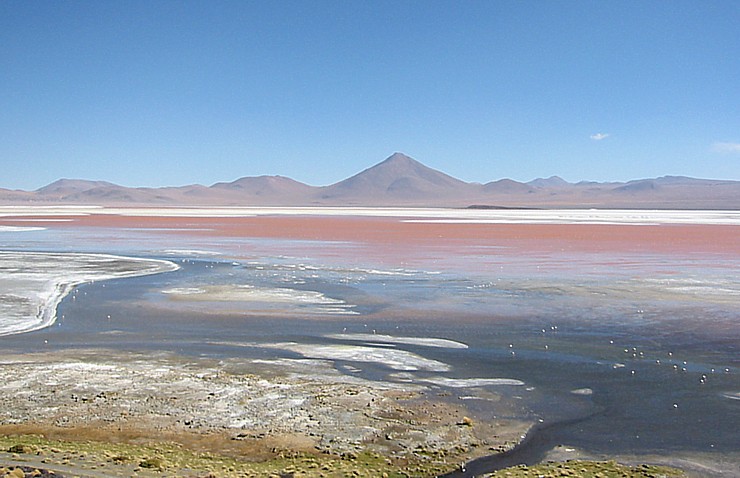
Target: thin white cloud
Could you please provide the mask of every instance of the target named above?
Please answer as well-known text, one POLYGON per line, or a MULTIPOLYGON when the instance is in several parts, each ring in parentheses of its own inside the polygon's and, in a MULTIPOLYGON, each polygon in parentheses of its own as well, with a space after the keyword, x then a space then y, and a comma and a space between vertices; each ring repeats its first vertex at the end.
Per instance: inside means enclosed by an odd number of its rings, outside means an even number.
POLYGON ((740 143, 734 142, 716 142, 711 145, 711 151, 716 153, 727 154, 736 154, 740 153, 740 143))
POLYGON ((608 133, 598 133, 590 135, 590 138, 595 141, 600 141, 610 136, 609 135, 608 133))

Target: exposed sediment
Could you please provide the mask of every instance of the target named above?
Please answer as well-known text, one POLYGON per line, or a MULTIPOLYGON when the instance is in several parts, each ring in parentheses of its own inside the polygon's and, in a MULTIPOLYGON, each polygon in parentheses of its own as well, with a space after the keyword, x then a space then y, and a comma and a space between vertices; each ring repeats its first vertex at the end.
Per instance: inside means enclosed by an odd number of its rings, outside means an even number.
POLYGON ((92 440, 138 444, 160 442, 176 443, 189 449, 229 456, 247 462, 264 462, 298 454, 354 459, 371 454, 382 458, 386 468, 442 473, 469 459, 513 447, 530 426, 529 422, 503 419, 493 423, 483 423, 469 417, 464 405, 441 399, 429 389, 418 385, 375 382, 339 374, 325 360, 281 360, 268 363, 244 360, 186 362, 176 357, 162 355, 155 357, 141 355, 111 356, 92 351, 0 357, 0 434, 41 434, 50 439, 92 440))

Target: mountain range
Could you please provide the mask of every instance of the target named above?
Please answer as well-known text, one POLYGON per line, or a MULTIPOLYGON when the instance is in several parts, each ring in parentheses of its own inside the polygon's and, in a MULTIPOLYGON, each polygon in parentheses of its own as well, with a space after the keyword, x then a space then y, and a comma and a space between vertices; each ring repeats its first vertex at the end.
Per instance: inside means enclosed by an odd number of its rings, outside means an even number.
POLYGON ((109 182, 74 179, 61 179, 34 191, 0 189, 0 204, 15 205, 89 204, 115 206, 386 206, 500 208, 640 208, 663 209, 740 209, 740 181, 698 179, 678 176, 609 183, 588 182, 570 183, 556 176, 536 179, 526 183, 504 178, 483 184, 463 181, 431 168, 401 153, 395 153, 383 161, 351 177, 328 186, 311 186, 283 176, 244 177, 231 182, 220 182, 207 187, 199 184, 177 187, 141 188, 124 187, 109 182))

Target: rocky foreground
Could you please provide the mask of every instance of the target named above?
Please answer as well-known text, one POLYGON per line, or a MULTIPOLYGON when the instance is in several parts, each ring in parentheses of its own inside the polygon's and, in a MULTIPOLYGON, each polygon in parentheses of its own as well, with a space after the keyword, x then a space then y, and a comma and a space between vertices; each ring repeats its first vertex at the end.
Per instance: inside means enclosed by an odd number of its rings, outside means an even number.
POLYGON ((337 373, 327 362, 314 360, 283 360, 264 362, 255 360, 189 361, 167 355, 109 355, 96 351, 0 356, 0 436, 0 450, 11 450, 0 457, 1 464, 25 459, 31 465, 62 471, 67 467, 78 476, 123 476, 167 474, 173 476, 263 476, 276 475, 339 476, 432 476, 455 469, 464 461, 513 447, 532 424, 514 419, 484 423, 473 418, 461 403, 418 385, 373 382, 337 373))

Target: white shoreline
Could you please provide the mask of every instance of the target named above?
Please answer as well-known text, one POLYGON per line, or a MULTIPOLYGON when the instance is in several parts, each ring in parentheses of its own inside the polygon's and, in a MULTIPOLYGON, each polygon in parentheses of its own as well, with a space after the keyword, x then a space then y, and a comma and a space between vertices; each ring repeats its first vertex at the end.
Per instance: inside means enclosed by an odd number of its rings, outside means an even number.
POLYGON ((33 216, 51 217, 56 216, 78 216, 101 215, 155 217, 207 217, 230 218, 264 216, 352 216, 401 218, 415 222, 421 221, 463 223, 551 224, 646 224, 740 225, 740 210, 683 210, 637 209, 509 209, 504 210, 402 207, 173 207, 169 208, 143 207, 61 206, 0 206, 0 217, 33 216))
MULTIPOLYGON (((28 320, 28 326, 0 330, 0 336, 16 335, 36 331, 53 325, 57 319, 57 309, 62 300, 76 287, 85 283, 123 278, 136 277, 178 270, 180 266, 170 261, 103 254, 20 252, 0 251, 0 261, 11 256, 15 259, 47 257, 51 260, 63 259, 68 263, 76 258, 103 261, 125 261, 134 264, 148 264, 150 267, 119 272, 106 271, 103 263, 100 270, 68 273, 65 277, 62 273, 51 275, 48 271, 44 277, 44 271, 33 271, 30 264, 26 270, 22 270, 19 274, 34 274, 39 277, 34 281, 40 285, 41 289, 14 291, 14 295, 28 299, 31 304, 36 307, 35 320, 28 320)), ((13 272, 7 277, 12 279, 13 272)))
POLYGON ((45 230, 47 229, 45 227, 23 226, 8 226, 2 225, 0 228, 0 232, 29 232, 45 230))

